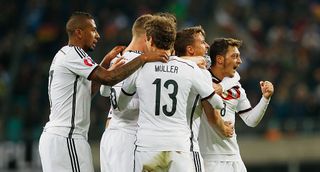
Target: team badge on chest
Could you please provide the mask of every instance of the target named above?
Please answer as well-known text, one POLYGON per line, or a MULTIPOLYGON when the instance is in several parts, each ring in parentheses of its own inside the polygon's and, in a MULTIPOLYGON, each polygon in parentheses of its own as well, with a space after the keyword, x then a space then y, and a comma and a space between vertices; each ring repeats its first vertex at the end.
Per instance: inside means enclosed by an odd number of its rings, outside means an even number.
POLYGON ((223 92, 221 96, 224 100, 238 99, 240 97, 240 93, 239 86, 236 86, 228 90, 223 92))

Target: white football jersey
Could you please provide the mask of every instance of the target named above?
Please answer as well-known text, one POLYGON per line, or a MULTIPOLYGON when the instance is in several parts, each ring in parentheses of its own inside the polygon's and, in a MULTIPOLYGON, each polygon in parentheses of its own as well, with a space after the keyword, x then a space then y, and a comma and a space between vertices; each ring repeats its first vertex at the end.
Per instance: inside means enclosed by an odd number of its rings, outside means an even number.
POLYGON ((210 97, 214 92, 211 82, 206 82, 204 75, 196 64, 193 62, 179 58, 175 56, 171 56, 168 63, 155 62, 151 63, 147 63, 139 70, 125 80, 122 88, 123 94, 132 95, 137 91, 139 98, 139 114, 137 136, 137 150, 144 151, 179 151, 190 152, 190 139, 191 133, 187 121, 186 108, 187 110, 187 100, 191 89, 195 89, 202 98, 210 97))
MULTIPOLYGON (((191 89, 188 99, 187 104, 187 116, 188 124, 191 130, 191 137, 190 139, 192 140, 191 151, 195 151, 198 152, 200 151, 198 141, 198 135, 200 124, 200 117, 202 113, 202 108, 200 100, 200 96, 196 90, 195 89, 191 89)), ((211 75, 209 71, 204 69, 201 69, 201 70, 204 74, 206 81, 207 82, 212 82, 211 79, 211 75)))
POLYGON ((87 136, 90 123, 91 90, 91 82, 88 77, 94 69, 98 66, 84 50, 75 46, 65 46, 59 50, 53 60, 49 72, 48 90, 50 105, 50 113, 49 120, 45 126, 45 131, 48 132, 71 138, 83 138, 87 139, 87 136))
MULTIPOLYGON (((119 111, 118 106, 118 100, 121 89, 123 82, 120 82, 111 88, 110 100, 111 104, 111 109, 110 109, 108 117, 111 117, 112 119, 109 124, 108 128, 111 129, 117 129, 122 130, 131 134, 135 134, 136 132, 137 127, 137 123, 139 111, 138 107, 134 105, 135 101, 139 101, 137 100, 138 98, 136 94, 135 93, 134 97, 131 102, 133 106, 129 107, 125 109, 121 109, 121 111, 119 111)), ((123 55, 122 57, 128 62, 132 60, 142 54, 142 52, 138 51, 126 51, 123 55)))
MULTIPOLYGON (((216 129, 211 127, 208 122, 205 114, 203 112, 201 119, 200 129, 199 134, 199 139, 200 151, 204 158, 209 157, 207 156, 220 157, 215 155, 240 155, 239 148, 236 137, 237 137, 236 133, 233 134, 233 137, 229 138, 222 136, 216 129)), ((244 112, 251 109, 251 105, 246 95, 245 90, 241 86, 241 85, 238 81, 232 88, 227 90, 223 92, 222 97, 224 103, 226 103, 226 110, 221 112, 222 117, 224 121, 231 121, 234 126, 235 120, 235 115, 240 112, 244 112)), ((215 77, 212 77, 212 81, 217 83, 221 81, 215 77)), ((240 156, 231 156, 234 157, 240 158, 240 156)), ((226 161, 228 159, 223 159, 226 161)))

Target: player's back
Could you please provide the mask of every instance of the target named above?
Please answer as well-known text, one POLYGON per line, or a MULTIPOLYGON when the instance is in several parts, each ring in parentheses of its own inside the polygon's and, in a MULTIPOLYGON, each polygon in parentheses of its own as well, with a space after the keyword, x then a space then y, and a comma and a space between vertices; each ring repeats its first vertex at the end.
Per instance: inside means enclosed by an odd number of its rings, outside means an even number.
POLYGON ((204 84, 203 75, 196 64, 188 60, 184 60, 175 56, 171 56, 168 63, 155 62, 145 64, 137 74, 136 81, 136 88, 139 98, 140 104, 140 108, 138 124, 137 140, 138 150, 159 151, 190 151, 190 129, 187 122, 186 110, 187 108, 187 100, 191 89, 194 88, 199 91, 200 91, 202 96, 209 96, 213 91, 212 87, 208 84, 204 84), (205 88, 201 90, 200 87, 205 88))
MULTIPOLYGON (((128 133, 135 134, 136 132, 137 125, 138 115, 139 112, 138 107, 126 107, 126 109, 121 109, 121 111, 120 112, 117 106, 118 102, 117 102, 119 94, 120 94, 122 85, 123 85, 123 82, 121 82, 112 87, 110 96, 111 106, 108 117, 111 117, 112 119, 109 124, 108 129, 113 129, 122 130, 128 133)), ((142 52, 138 51, 126 51, 123 55, 122 57, 128 62, 132 60, 142 54, 142 52)), ((136 97, 136 95, 135 95, 132 101, 135 101, 136 97)), ((116 57, 112 62, 112 63, 118 59, 116 57)))

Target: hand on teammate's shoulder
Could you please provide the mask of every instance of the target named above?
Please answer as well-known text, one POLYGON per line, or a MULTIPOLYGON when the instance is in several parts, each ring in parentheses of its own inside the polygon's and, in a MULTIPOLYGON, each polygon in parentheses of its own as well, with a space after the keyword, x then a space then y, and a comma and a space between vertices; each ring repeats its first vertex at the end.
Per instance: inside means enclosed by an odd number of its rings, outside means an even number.
POLYGON ((116 57, 119 53, 121 54, 124 50, 126 47, 127 46, 116 46, 104 56, 106 57, 104 58, 107 58, 111 60, 116 57))
POLYGON ((168 58, 169 58, 168 54, 164 51, 156 51, 152 52, 147 52, 141 55, 140 56, 141 60, 145 62, 151 62, 160 61, 165 63, 168 62, 168 58))

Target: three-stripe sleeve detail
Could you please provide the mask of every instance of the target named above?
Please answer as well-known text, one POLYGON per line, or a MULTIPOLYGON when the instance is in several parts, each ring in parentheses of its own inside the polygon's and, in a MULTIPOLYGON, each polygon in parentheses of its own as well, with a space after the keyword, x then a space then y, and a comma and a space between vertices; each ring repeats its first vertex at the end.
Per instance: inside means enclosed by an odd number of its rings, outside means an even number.
POLYGON ((78 47, 74 47, 74 48, 77 53, 81 58, 85 58, 87 56, 85 52, 80 48, 78 47))

